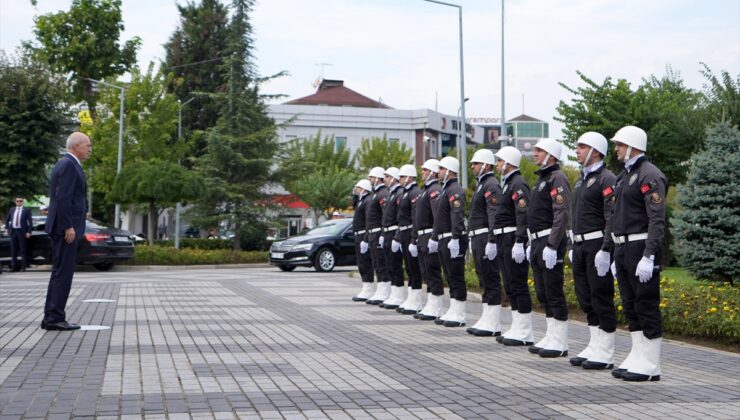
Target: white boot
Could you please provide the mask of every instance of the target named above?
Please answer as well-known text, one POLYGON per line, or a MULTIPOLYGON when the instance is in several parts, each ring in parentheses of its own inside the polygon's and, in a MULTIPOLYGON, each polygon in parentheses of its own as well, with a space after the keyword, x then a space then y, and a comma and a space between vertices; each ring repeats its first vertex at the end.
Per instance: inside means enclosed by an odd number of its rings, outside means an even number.
POLYGON ((405 291, 402 286, 391 286, 391 293, 389 298, 382 302, 382 307, 388 309, 396 309, 405 299, 404 295, 405 291))
POLYGON ((627 371, 622 373, 622 379, 626 381, 659 381, 661 372, 660 364, 662 337, 653 339, 649 339, 643 336, 641 340, 641 351, 627 371))
POLYGON ((449 315, 445 320, 443 324, 446 327, 460 327, 465 325, 466 320, 465 313, 466 301, 462 301, 455 299, 451 299, 449 315))
POLYGON ((485 325, 485 323, 486 315, 489 309, 489 305, 487 303, 483 303, 482 306, 482 312, 480 317, 478 321, 472 326, 467 329, 466 332, 470 334, 474 334, 474 332, 485 325))
POLYGON ((590 358, 594 351, 596 344, 598 335, 599 327, 589 325, 589 331, 590 337, 589 342, 585 349, 580 352, 576 357, 570 359, 570 364, 573 366, 581 366, 582 363, 590 358))
POLYGON ((552 333, 552 322, 555 319, 551 317, 546 317, 546 332, 543 338, 539 341, 533 345, 528 348, 530 353, 538 354, 540 349, 544 348, 548 343, 550 336, 552 333))
POLYGON ((391 289, 390 282, 379 282, 377 288, 375 292, 366 302, 367 304, 378 305, 388 298, 390 295, 391 289))
POLYGON ((413 293, 413 289, 409 286, 408 288, 407 286, 407 292, 406 297, 400 305, 396 309, 397 312, 401 312, 406 309, 407 309, 410 304, 412 297, 413 293))
POLYGON ((516 332, 516 327, 518 324, 518 318, 520 314, 515 310, 511 310, 511 323, 509 329, 502 334, 500 336, 496 337, 496 341, 502 344, 504 340, 508 338, 510 339, 515 336, 516 332))
POLYGON ((532 312, 530 312, 525 314, 519 313, 517 318, 519 323, 516 330, 519 336, 515 338, 524 343, 524 345, 531 345, 534 341, 533 335, 532 320, 532 312))
POLYGON ((445 311, 443 307, 443 296, 440 296, 440 314, 444 314, 435 319, 435 324, 440 325, 444 324, 444 323, 452 314, 452 301, 455 299, 450 298, 450 307, 445 311))
POLYGON ((500 336, 501 332, 500 320, 501 306, 499 305, 487 305, 488 309, 482 318, 483 324, 473 332, 474 335, 479 336, 500 336))
POLYGON ((551 324, 552 333, 545 346, 540 349, 539 354, 542 357, 556 357, 567 356, 568 352, 568 322, 557 320, 553 318, 552 325, 551 324))
POLYGON ((642 350, 642 341, 644 337, 642 331, 630 331, 631 341, 631 349, 628 355, 622 363, 617 369, 612 370, 612 376, 617 378, 621 378, 623 373, 629 370, 634 364, 639 354, 642 350))
POLYGON ((439 317, 442 312, 442 303, 443 297, 442 295, 438 296, 428 293, 428 299, 426 304, 420 313, 418 319, 425 320, 435 320, 439 317))
POLYGON ((409 292, 409 296, 407 299, 408 303, 406 307, 400 312, 403 314, 417 314, 424 306, 422 290, 420 289, 411 289, 409 292))
POLYGON ((611 369, 613 366, 613 361, 615 337, 615 333, 608 333, 599 328, 597 331, 597 340, 592 353, 588 360, 584 361, 581 366, 585 369, 611 369))
POLYGON ((362 288, 360 292, 351 299, 354 301, 365 301, 373 295, 375 291, 375 283, 369 282, 362 282, 362 288))

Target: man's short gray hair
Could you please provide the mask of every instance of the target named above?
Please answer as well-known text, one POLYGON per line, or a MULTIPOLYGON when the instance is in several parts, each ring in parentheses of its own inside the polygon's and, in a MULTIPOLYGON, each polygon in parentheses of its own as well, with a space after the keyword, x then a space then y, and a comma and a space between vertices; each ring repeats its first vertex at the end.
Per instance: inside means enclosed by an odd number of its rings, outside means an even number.
POLYGON ((89 137, 85 134, 81 132, 74 132, 67 138, 66 143, 66 149, 71 151, 73 147, 88 138, 89 137))

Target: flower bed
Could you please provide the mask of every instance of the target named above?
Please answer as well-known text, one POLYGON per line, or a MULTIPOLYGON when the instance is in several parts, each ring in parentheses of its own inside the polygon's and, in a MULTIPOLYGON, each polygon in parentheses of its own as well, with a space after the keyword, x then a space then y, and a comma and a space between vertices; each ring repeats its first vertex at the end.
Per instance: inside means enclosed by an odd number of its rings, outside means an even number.
POLYGON ((170 247, 138 245, 135 248, 134 258, 126 264, 133 265, 180 265, 231 264, 264 263, 268 261, 268 251, 239 251, 219 249, 206 250, 202 249, 185 248, 177 249, 170 247))

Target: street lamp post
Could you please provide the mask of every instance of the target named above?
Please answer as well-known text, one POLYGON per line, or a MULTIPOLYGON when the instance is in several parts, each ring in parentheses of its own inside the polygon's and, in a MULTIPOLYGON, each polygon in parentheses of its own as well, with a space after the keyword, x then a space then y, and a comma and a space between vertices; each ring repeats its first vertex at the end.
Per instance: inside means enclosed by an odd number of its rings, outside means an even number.
MULTIPOLYGON (((461 155, 462 151, 461 149, 466 148, 466 143, 465 139, 466 133, 463 131, 465 126, 465 121, 461 121, 460 118, 462 107, 460 107, 457 112, 457 117, 459 122, 458 127, 458 141, 455 143, 458 145, 457 150, 456 157, 461 163, 462 167, 465 163, 461 155), (459 147, 461 141, 463 143, 463 147, 459 147)), ((470 98, 465 98, 463 103, 467 102, 470 98)))
POLYGON ((500 135, 502 138, 506 138, 508 133, 506 126, 505 111, 505 89, 504 66, 504 0, 501 0, 501 126, 500 135))
MULTIPOLYGON (((85 77, 81 77, 84 79, 92 82, 96 84, 101 84, 108 87, 115 88, 120 90, 119 130, 118 143, 117 170, 117 175, 120 175, 122 168, 123 135, 124 114, 124 110, 125 88, 117 85, 106 82, 85 77)), ((116 228, 120 229, 121 225, 120 220, 120 203, 115 203, 114 224, 116 228)))
MULTIPOLYGON (((179 249, 180 223, 181 202, 180 204, 179 200, 176 204, 175 215, 175 236, 174 240, 175 248, 179 249)), ((196 98, 192 97, 183 103, 181 102, 179 103, 178 124, 178 144, 182 138, 182 108, 196 98)), ((178 159, 178 165, 180 162, 178 159)))
POLYGON ((466 166, 467 156, 466 139, 467 135, 466 124, 465 103, 464 82, 464 71, 463 48, 463 35, 462 12, 462 6, 437 0, 422 0, 424 1, 457 8, 459 16, 459 50, 460 72, 460 85, 461 117, 463 124, 463 138, 458 140, 462 142, 462 146, 458 145, 458 149, 461 149, 461 165, 462 170, 460 175, 462 178, 461 183, 464 188, 467 188, 467 164, 466 166))

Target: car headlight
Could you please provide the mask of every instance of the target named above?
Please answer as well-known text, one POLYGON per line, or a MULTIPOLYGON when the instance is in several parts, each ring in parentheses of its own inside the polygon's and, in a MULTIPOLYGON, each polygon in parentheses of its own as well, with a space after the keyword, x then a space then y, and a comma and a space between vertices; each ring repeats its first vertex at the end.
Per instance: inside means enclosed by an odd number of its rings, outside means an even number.
POLYGON ((313 246, 313 244, 311 243, 301 243, 303 244, 298 244, 294 245, 291 249, 291 251, 309 251, 313 246))

